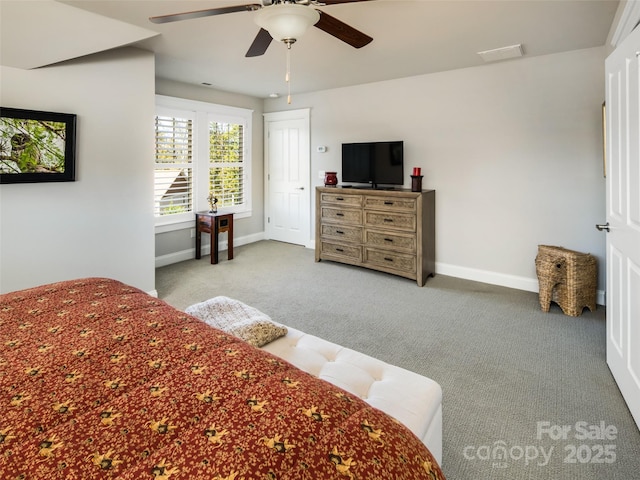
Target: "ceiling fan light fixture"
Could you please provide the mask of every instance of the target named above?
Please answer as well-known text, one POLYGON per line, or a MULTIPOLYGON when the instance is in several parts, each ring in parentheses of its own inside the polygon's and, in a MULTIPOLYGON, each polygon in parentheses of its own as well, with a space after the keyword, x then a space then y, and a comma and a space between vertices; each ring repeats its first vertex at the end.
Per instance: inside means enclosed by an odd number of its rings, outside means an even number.
POLYGON ((310 27, 318 22, 320 18, 319 12, 313 8, 305 5, 289 4, 276 4, 263 8, 256 13, 255 22, 262 28, 268 31, 272 38, 278 41, 288 41, 291 43, 301 37, 306 31, 310 27))

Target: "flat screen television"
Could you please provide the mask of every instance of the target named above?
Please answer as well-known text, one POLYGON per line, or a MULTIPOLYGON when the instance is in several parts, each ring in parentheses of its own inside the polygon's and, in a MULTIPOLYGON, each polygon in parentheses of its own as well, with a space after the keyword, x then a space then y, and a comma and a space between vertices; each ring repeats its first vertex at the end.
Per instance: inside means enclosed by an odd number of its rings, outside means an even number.
POLYGON ((387 185, 403 185, 404 181, 403 164, 403 141, 390 141, 386 142, 342 143, 342 182, 360 184, 367 184, 374 188, 378 188, 387 185))

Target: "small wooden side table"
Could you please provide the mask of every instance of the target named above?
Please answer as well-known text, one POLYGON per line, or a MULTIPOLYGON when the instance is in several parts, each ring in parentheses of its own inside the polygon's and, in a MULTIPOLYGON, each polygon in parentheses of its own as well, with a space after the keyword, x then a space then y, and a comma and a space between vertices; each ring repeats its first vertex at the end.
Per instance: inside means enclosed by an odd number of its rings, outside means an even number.
POLYGON ((233 260, 233 214, 223 214, 204 212, 199 212, 195 214, 196 216, 196 248, 195 259, 201 259, 201 233, 209 233, 211 238, 211 264, 218 264, 219 242, 219 233, 228 232, 228 260, 233 260))

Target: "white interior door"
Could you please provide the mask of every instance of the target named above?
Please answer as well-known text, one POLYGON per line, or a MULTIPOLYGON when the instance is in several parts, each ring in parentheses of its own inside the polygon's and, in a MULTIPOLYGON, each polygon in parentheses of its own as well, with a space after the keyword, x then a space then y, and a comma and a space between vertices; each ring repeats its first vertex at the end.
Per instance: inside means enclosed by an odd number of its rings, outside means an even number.
POLYGON ((607 363, 632 414, 636 423, 640 428, 640 62, 640 28, 636 28, 616 49, 606 60, 606 102, 607 152, 606 207, 609 230, 606 243, 607 277, 607 363))
POLYGON ((309 112, 307 109, 265 114, 266 201, 266 236, 271 239, 306 246, 310 241, 310 165, 309 112))

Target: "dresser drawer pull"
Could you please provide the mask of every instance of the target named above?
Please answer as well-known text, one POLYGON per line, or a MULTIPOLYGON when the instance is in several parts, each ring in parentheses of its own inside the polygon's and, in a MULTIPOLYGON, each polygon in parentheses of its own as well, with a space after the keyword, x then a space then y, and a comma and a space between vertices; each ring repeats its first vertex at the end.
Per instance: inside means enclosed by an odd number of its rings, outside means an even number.
POLYGON ((385 242, 389 242, 392 243, 393 241, 393 239, 389 238, 385 238, 384 240, 385 242))
POLYGON ((340 248, 336 248, 335 250, 339 252, 344 252, 344 249, 340 248))
POLYGON ((336 233, 342 235, 344 235, 344 231, 338 230, 336 230, 336 233))
POLYGON ((389 218, 385 218, 384 221, 384 222, 391 223, 393 222, 393 219, 389 218))
POLYGON ((389 262, 393 262, 394 260, 392 258, 388 257, 384 257, 384 260, 389 262))
POLYGON ((395 203, 391 201, 386 201, 385 200, 384 205, 392 205, 395 203))
POLYGON ((339 201, 344 201, 344 198, 342 197, 336 197, 336 200, 339 201))
POLYGON ((335 214, 337 215, 335 216, 344 217, 344 213, 339 212, 335 214))

